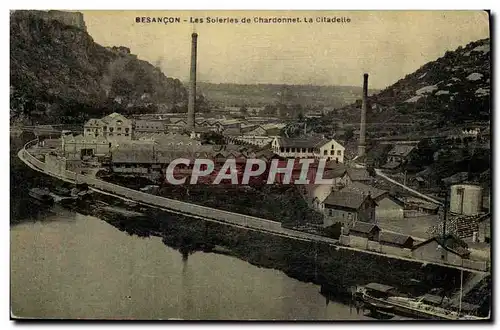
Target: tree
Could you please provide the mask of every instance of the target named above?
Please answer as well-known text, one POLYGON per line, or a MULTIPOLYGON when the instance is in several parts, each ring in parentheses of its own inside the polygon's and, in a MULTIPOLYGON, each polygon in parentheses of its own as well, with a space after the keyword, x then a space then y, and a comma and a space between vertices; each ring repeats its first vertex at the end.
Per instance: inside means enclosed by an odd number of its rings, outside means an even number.
POLYGON ((366 168, 367 170, 367 171, 371 177, 375 177, 376 175, 375 169, 373 165, 371 165, 366 168))
POLYGON ((276 116, 277 110, 277 108, 275 106, 271 105, 266 105, 264 108, 264 110, 262 112, 263 115, 270 116, 276 116))
POLYGON ((290 108, 291 116, 299 119, 300 121, 300 117, 301 115, 303 119, 303 109, 301 105, 299 104, 293 104, 290 108))
POLYGON ((339 238, 341 234, 342 224, 339 222, 336 223, 328 227, 324 228, 324 230, 323 230, 325 235, 332 238, 337 239, 339 238))
POLYGON ((248 108, 246 106, 242 106, 241 105, 240 110, 241 115, 245 116, 248 115, 248 108))
POLYGON ((349 127, 345 129, 344 138, 345 142, 349 142, 354 136, 354 129, 353 127, 349 127))
POLYGON ((202 144, 223 145, 227 144, 226 143, 223 135, 220 134, 215 132, 205 132, 207 133, 203 133, 201 137, 202 141, 202 144))
POLYGON ((206 113, 210 112, 210 107, 208 103, 203 95, 198 95, 196 99, 196 112, 202 113, 206 113))
POLYGON ((297 117, 299 122, 304 122, 305 118, 304 114, 301 112, 299 112, 297 117))

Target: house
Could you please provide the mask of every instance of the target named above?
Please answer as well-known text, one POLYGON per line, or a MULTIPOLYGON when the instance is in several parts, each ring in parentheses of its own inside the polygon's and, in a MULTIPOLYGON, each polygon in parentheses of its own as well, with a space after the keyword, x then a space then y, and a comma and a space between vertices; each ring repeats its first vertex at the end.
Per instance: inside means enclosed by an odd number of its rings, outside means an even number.
POLYGON ((332 191, 338 190, 345 186, 343 180, 345 176, 346 170, 342 164, 335 164, 338 165, 342 165, 341 167, 332 168, 327 165, 324 172, 323 178, 333 180, 333 184, 313 184, 305 185, 306 190, 308 199, 311 201, 311 206, 319 211, 324 212, 324 202, 326 198, 330 195, 332 191))
POLYGON ((132 121, 128 119, 122 115, 117 113, 113 113, 101 119, 106 125, 105 125, 103 129, 108 140, 109 141, 124 141, 132 139, 133 132, 133 128, 132 121))
POLYGON ((377 223, 379 219, 398 219, 402 220, 404 217, 404 203, 398 199, 390 195, 388 191, 382 190, 362 183, 358 181, 350 182, 345 188, 342 188, 342 191, 356 193, 364 195, 369 195, 377 204, 375 211, 375 218, 377 223))
POLYGON ((358 182, 369 183, 374 180, 373 179, 373 178, 365 168, 348 168, 347 170, 347 174, 351 182, 358 181, 358 182))
POLYGON ((96 137, 100 136, 103 137, 105 136, 104 127, 107 125, 100 119, 92 118, 87 121, 84 125, 84 136, 87 137, 96 137))
POLYGON ((404 162, 408 162, 411 158, 412 154, 416 148, 415 146, 411 145, 395 145, 389 152, 387 156, 387 164, 383 167, 389 166, 386 168, 394 168, 400 165, 404 162))
POLYGON ((407 235, 397 233, 382 231, 379 236, 380 252, 389 254, 393 255, 406 256, 410 256, 414 241, 412 237, 407 235))
POLYGON ((323 202, 323 208, 325 216, 325 228, 335 223, 340 222, 348 227, 352 227, 355 222, 360 221, 374 223, 375 221, 375 208, 376 204, 374 200, 369 196, 354 193, 338 191, 332 191, 323 202))
POLYGON ((412 257, 417 259, 445 263, 462 266, 463 262, 463 259, 468 259, 470 254, 467 243, 450 234, 444 237, 437 236, 415 245, 412 249, 412 257))
POLYGON ((110 142, 116 142, 130 140, 132 139, 133 132, 133 128, 132 121, 128 119, 122 115, 117 113, 113 113, 100 119, 89 119, 84 125, 84 137, 103 137, 110 142))
POLYGON ((340 163, 344 163, 344 154, 345 148, 335 140, 321 137, 297 138, 293 138, 275 137, 271 145, 274 152, 283 157, 288 158, 309 158, 333 160, 340 163))
POLYGON ((440 207, 439 205, 416 197, 404 197, 404 209, 405 215, 409 217, 411 216, 415 217, 425 215, 434 215, 438 214, 440 207))
POLYGON ((372 223, 368 223, 359 221, 356 221, 354 225, 349 229, 349 245, 355 247, 366 249, 369 249, 369 241, 375 242, 379 240, 380 228, 376 225, 372 223))

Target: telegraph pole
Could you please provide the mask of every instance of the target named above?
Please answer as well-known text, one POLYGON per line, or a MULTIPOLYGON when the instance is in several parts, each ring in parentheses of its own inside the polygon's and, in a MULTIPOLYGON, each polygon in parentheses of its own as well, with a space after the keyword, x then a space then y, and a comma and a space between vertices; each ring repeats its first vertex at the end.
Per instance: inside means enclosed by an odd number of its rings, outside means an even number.
POLYGON ((447 214, 448 196, 448 187, 446 187, 446 191, 444 205, 443 223, 443 231, 442 235, 444 240, 446 236, 446 226, 447 214))

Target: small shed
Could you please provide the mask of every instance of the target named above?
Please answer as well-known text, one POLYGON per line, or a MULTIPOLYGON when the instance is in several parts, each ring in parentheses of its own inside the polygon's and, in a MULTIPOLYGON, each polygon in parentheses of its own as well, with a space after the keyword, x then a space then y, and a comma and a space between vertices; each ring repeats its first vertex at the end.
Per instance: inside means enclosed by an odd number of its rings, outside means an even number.
POLYGON ((407 248, 411 249, 413 246, 414 241, 412 237, 407 235, 396 233, 384 231, 380 233, 379 238, 379 242, 384 245, 387 245, 395 247, 403 248, 407 248))
POLYGON ((434 237, 416 245, 412 249, 412 256, 417 259, 438 262, 440 262, 462 266, 462 259, 469 259, 470 252, 466 243, 453 235, 449 234, 444 237, 440 236, 434 237))
POLYGON ((371 177, 368 171, 364 168, 348 168, 347 170, 347 174, 350 179, 350 181, 354 182, 358 181, 359 182, 365 182, 365 183, 369 182, 373 180, 373 177, 371 177))
POLYGON ((352 228, 350 228, 349 234, 352 236, 356 236, 365 238, 371 240, 378 240, 380 231, 380 228, 376 225, 372 223, 369 223, 357 221, 352 228))

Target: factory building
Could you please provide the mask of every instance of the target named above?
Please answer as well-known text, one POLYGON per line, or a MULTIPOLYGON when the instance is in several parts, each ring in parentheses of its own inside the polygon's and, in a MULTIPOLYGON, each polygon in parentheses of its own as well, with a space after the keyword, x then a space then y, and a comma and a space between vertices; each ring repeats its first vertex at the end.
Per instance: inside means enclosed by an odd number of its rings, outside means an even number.
POLYGON ((84 138, 92 137, 96 138, 101 136, 110 142, 117 142, 129 140, 132 140, 133 132, 133 122, 122 115, 117 113, 113 113, 100 119, 91 119, 87 121, 84 125, 84 138))
POLYGON ((275 137, 271 145, 273 151, 282 157, 287 158, 310 158, 332 160, 339 163, 344 163, 344 154, 345 148, 338 142, 332 139, 326 139, 322 137, 300 138, 291 138, 275 137))
POLYGON ((135 120, 133 124, 133 130, 134 134, 147 133, 165 133, 166 131, 165 123, 163 121, 143 120, 135 120))
POLYGON ((96 156, 104 156, 108 154, 110 150, 110 142, 104 137, 99 135, 97 136, 85 136, 80 134, 76 136, 70 135, 63 135, 61 139, 63 155, 68 158, 73 158, 80 159, 87 156, 89 157, 96 156))

